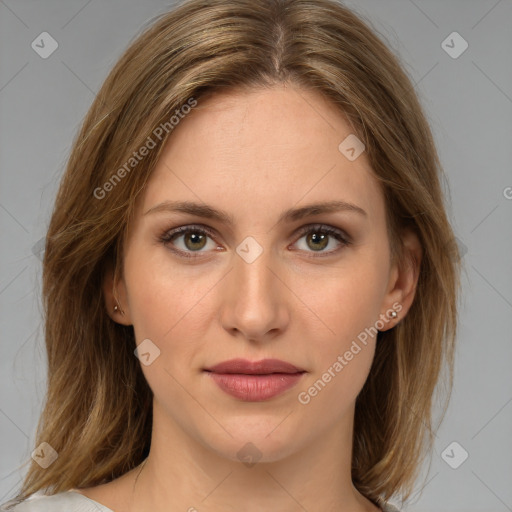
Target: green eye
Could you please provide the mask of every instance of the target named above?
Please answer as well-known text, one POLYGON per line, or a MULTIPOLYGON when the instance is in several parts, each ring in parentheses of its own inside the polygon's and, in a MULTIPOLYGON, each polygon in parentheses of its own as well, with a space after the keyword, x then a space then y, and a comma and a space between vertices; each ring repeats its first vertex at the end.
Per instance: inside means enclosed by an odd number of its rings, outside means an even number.
MULTIPOLYGON (((159 237, 159 241, 171 250, 184 257, 191 258, 198 257, 208 245, 208 239, 212 240, 212 245, 211 249, 215 249, 219 246, 213 241, 213 231, 201 226, 184 226, 168 231, 159 237), (176 247, 176 241, 182 238, 181 247, 176 247)), ((308 252, 317 253, 322 256, 334 253, 339 250, 339 246, 344 247, 351 244, 350 238, 342 231, 333 227, 319 224, 305 226, 299 231, 300 238, 294 243, 297 244, 304 236, 306 240, 305 248, 299 249, 308 252), (333 239, 337 241, 338 247, 328 251, 325 251, 333 239)))

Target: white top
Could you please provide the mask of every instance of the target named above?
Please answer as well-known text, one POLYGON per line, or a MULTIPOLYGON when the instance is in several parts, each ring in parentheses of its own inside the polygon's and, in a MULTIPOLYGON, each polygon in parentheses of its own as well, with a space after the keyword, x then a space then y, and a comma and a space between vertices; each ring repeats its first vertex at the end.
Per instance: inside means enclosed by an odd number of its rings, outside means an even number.
MULTIPOLYGON (((105 506, 81 494, 70 490, 51 495, 44 495, 40 491, 33 494, 25 500, 14 507, 10 501, 0 505, 0 511, 25 512, 115 512, 105 506), (12 508, 8 508, 10 503, 12 508)), ((381 505, 383 512, 401 512, 389 503, 381 505)))

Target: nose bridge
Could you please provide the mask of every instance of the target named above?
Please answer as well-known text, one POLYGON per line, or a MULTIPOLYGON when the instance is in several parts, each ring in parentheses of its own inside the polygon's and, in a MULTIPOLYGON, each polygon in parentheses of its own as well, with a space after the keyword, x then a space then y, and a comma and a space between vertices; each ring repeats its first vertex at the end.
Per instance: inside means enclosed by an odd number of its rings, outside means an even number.
POLYGON ((241 244, 237 249, 237 254, 234 254, 233 269, 229 274, 229 292, 225 298, 223 318, 224 327, 231 330, 235 328, 247 336, 254 339, 263 337, 270 331, 283 328, 287 318, 285 299, 282 289, 283 285, 276 276, 272 259, 272 251, 266 249, 261 251, 254 260, 256 247, 249 240, 248 245, 241 244))
POLYGON ((276 295, 269 292, 276 286, 272 281, 276 279, 270 268, 270 256, 260 255, 255 261, 248 263, 241 258, 236 257, 236 261, 233 276, 236 281, 237 285, 238 300, 247 299, 251 300, 256 299, 268 299, 276 295))

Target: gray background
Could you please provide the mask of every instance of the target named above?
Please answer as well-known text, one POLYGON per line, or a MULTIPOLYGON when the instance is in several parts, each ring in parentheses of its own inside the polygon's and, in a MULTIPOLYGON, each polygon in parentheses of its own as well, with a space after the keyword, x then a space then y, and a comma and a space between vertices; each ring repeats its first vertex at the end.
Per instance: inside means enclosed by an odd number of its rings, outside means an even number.
MULTIPOLYGON (((432 511, 497 512, 512 511, 512 340, 512 236, 512 105, 512 0, 366 0, 345 2, 368 19, 387 40, 417 85, 417 90, 428 115, 448 178, 444 185, 449 201, 449 215, 465 256, 454 393, 445 420, 437 434, 432 464, 425 465, 414 496, 404 511, 432 511), (470 45, 458 58, 451 58, 441 43, 456 30, 470 45), (455 440, 461 447, 447 452, 454 461, 466 450, 470 456, 455 470, 446 463, 441 454, 455 440)), ((45 391, 45 357, 40 301, 41 252, 38 243, 44 236, 54 198, 76 131, 96 92, 122 51, 152 17, 168 9, 169 3, 155 0, 142 2, 85 0, 54 1, 0 0, 0 170, 0 217, 1 239, 0 296, 1 368, 0 429, 0 504, 14 495, 24 473, 18 468, 33 450, 35 429, 45 391), (46 30, 60 45, 51 56, 44 60, 31 48, 31 43, 46 30)), ((455 51, 461 48, 460 41, 448 41, 455 51)))

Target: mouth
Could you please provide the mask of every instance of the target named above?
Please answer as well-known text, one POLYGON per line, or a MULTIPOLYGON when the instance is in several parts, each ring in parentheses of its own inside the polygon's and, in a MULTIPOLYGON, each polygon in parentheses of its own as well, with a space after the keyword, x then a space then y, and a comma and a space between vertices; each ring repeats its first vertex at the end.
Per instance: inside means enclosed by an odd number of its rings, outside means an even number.
POLYGON ((290 363, 276 359, 267 359, 253 362, 242 359, 232 359, 204 369, 207 374, 219 387, 223 392, 243 401, 261 401, 268 400, 283 393, 298 383, 306 371, 290 363))
POLYGON ((277 359, 265 359, 253 362, 243 359, 231 359, 233 360, 224 361, 204 370, 215 373, 226 374, 264 375, 277 373, 286 374, 291 374, 305 372, 303 369, 284 361, 277 359))

